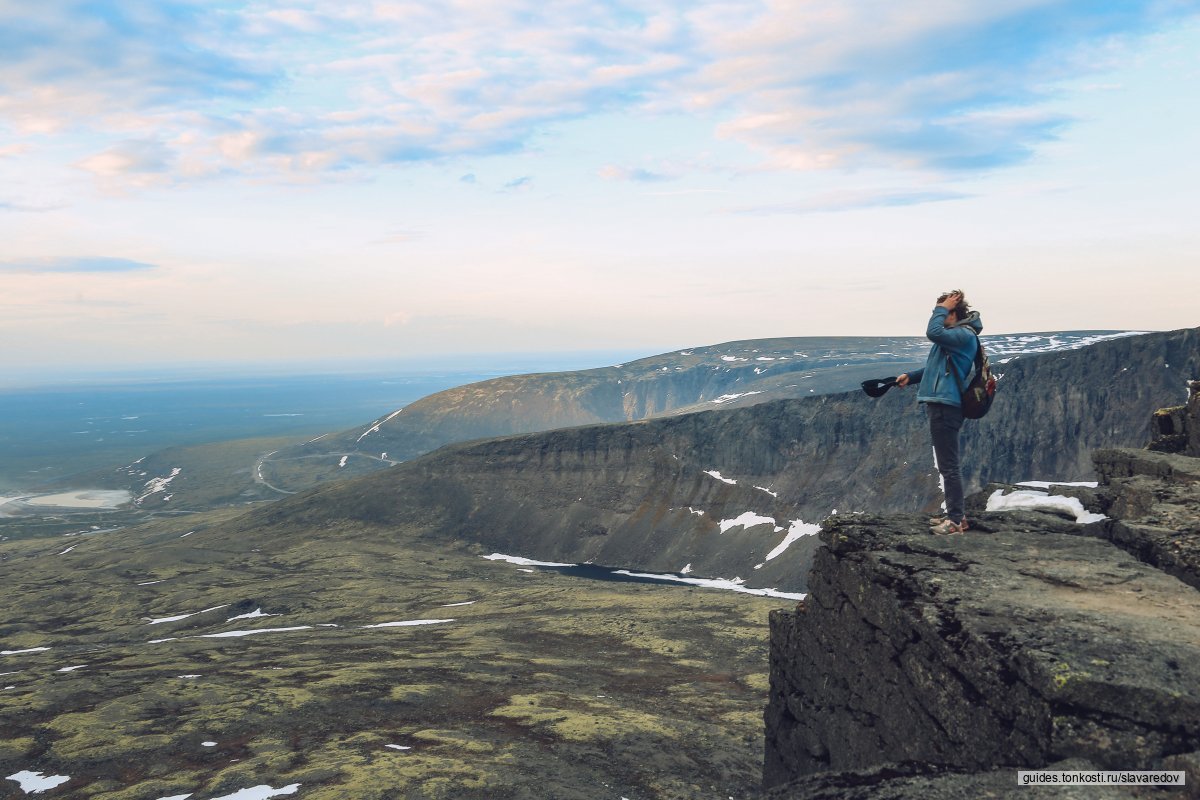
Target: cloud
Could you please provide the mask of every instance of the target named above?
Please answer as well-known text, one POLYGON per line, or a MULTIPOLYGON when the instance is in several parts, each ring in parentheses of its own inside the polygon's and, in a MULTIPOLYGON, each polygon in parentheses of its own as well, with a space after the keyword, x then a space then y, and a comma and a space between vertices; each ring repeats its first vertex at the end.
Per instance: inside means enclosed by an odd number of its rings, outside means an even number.
POLYGON ((918 205, 936 202, 969 199, 972 195, 951 191, 929 190, 884 190, 871 192, 843 192, 822 194, 794 203, 735 208, 729 209, 729 213, 760 216, 786 214, 801 215, 819 213, 827 213, 918 205))
MULTIPOLYGON (((567 121, 614 113, 691 115, 720 136, 758 151, 767 167, 780 170, 876 167, 952 174, 1019 164, 1073 122, 1053 109, 1056 84, 1100 71, 1121 54, 1121 43, 1197 14, 1195 2, 1059 0, 1013 0, 1000 4, 945 0, 917 3, 762 0, 629 4, 611 0, 516 0, 427 2, 392 0, 342 6, 306 0, 211 4, 166 0, 64 0, 47 4, 0 3, 0 126, 34 138, 86 131, 107 139, 75 162, 105 181, 140 185, 234 174, 322 178, 385 166, 519 152, 541 132, 567 121)), ((652 182, 664 173, 628 167, 608 167, 608 178, 652 182)))
POLYGON ((168 172, 171 155, 161 142, 144 141, 127 141, 84 159, 77 164, 80 168, 105 178, 112 178, 120 176, 151 175, 168 172))
POLYGON ((0 211, 5 211, 23 213, 42 213, 59 210, 65 206, 61 204, 32 203, 14 200, 0 200, 0 211))
POLYGON ((532 176, 522 176, 505 183, 503 187, 503 191, 522 191, 531 188, 533 180, 532 176))
POLYGON ((126 112, 178 107, 221 99, 250 99, 280 80, 278 71, 244 54, 244 41, 238 16, 207 5, 171 0, 62 0, 50 3, 0 3, 0 79, 7 89, 0 105, 0 118, 21 132, 47 133, 88 124, 94 117, 111 117, 126 112))
POLYGON ((921 4, 854 3, 772 4, 733 31, 712 34, 721 53, 696 83, 698 102, 725 107, 734 113, 719 129, 721 135, 758 147, 778 167, 808 169, 841 166, 875 166, 911 168, 941 172, 974 171, 1018 163, 1028 158, 1037 145, 1054 138, 1071 121, 1047 109, 1054 83, 1098 66, 1086 59, 1089 45, 1148 30, 1164 22, 1153 3, 1125 3, 1117 13, 1091 3, 1024 1, 1000 5, 945 2, 921 4))
POLYGON ((157 269, 156 265, 127 259, 104 257, 62 257, 35 260, 0 262, 0 273, 122 273, 157 269))
POLYGON ((672 180, 674 177, 640 168, 623 167, 614 165, 606 165, 599 170, 599 176, 609 180, 651 183, 672 180))

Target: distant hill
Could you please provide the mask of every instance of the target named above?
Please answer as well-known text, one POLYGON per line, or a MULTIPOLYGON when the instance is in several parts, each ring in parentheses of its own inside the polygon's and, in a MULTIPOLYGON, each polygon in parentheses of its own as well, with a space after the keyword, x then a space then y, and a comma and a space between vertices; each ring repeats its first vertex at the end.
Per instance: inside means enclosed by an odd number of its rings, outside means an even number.
MULTIPOLYGON (((609 367, 579 371, 507 376, 434 393, 365 425, 274 452, 260 464, 260 477, 281 490, 295 492, 330 480, 368 473, 420 456, 449 443, 608 422, 629 422, 705 410, 747 407, 771 401, 851 391, 868 378, 897 374, 921 365, 930 343, 922 337, 799 337, 739 341, 681 350, 609 367)), ((994 360, 1071 350, 1134 333, 1114 331, 1075 331, 982 337, 994 360)))
MULTIPOLYGON (((446 542, 475 542, 503 553, 558 562, 585 562, 675 572, 690 565, 698 575, 745 579, 755 586, 803 590, 814 536, 794 537, 784 557, 768 558, 802 530, 793 524, 815 522, 832 513, 935 510, 940 499, 925 422, 912 391, 894 390, 876 401, 856 391, 619 424, 593 425, 458 444, 376 474, 327 485, 251 512, 238 523, 246 536, 303 535, 304 531, 348 526, 446 542)), ((1078 338, 1092 343, 1084 349, 1015 357, 989 341, 1002 380, 990 416, 964 429, 964 470, 969 492, 989 481, 1090 479, 1092 449, 1142 445, 1149 437, 1150 414, 1173 397, 1185 398, 1185 380, 1200 375, 1200 329, 1137 336, 1078 338)))

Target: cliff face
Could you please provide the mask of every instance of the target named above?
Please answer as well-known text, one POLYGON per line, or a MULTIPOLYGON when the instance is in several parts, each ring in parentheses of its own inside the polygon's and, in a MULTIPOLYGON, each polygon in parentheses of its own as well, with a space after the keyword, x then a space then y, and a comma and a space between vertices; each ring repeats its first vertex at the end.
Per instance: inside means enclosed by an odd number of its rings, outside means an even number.
MULTIPOLYGON (((349 468, 360 474, 412 459, 449 443, 590 424, 633 421, 698 410, 739 407, 777 399, 846 391, 872 375, 893 374, 912 365, 926 345, 917 338, 797 337, 739 341, 663 354, 615 366, 580 371, 505 376, 432 394, 362 428, 328 435, 304 445, 281 449, 263 461, 264 476, 274 485, 290 490, 308 488, 328 479, 328 473, 343 471, 342 456, 353 455, 349 468)), ((1066 346, 1076 346, 1088 333, 1066 334, 1066 346)), ((1023 346, 1017 341, 1005 343, 1011 349, 1023 346)))
POLYGON ((971 531, 963 536, 931 537, 924 522, 909 516, 852 518, 827 522, 819 538, 827 545, 816 552, 808 598, 794 610, 773 612, 771 619, 771 694, 767 709, 764 781, 775 798, 888 797, 914 773, 980 773, 966 781, 990 781, 999 767, 1038 768, 1075 758, 1065 769, 1177 769, 1190 771, 1189 784, 1200 778, 1200 536, 1200 458, 1124 449, 1099 451, 1094 457, 1101 487, 1081 495, 1112 516, 1083 526, 1053 513, 982 511, 987 497, 975 497, 971 531), (908 778, 880 770, 886 764, 907 763, 908 778), (853 793, 828 794, 852 786, 853 793))
MULTIPOLYGON (((436 538, 470 540, 507 553, 554 561, 587 561, 674 572, 691 563, 697 574, 744 577, 753 585, 803 590, 814 537, 801 538, 782 558, 765 559, 784 539, 793 520, 818 521, 834 511, 935 510, 940 500, 925 420, 912 391, 893 390, 877 401, 856 392, 768 403, 747 408, 690 414, 636 423, 574 428, 452 446, 392 469, 281 501, 249 518, 250 525, 351 520, 436 538), (775 523, 721 528, 720 523, 750 511, 775 523)), ((1200 330, 1113 339, 1075 352, 1021 358, 1004 365, 999 396, 988 418, 968 425, 964 438, 968 484, 1041 478, 1079 481, 1093 475, 1087 454, 1094 448, 1141 444, 1147 437, 1149 415, 1165 396, 1182 395, 1185 373, 1200 372, 1200 330)))
MULTIPOLYGON (((307 444, 274 452, 259 465, 266 482, 288 491, 310 488, 336 475, 362 474, 417 457, 449 443, 599 423, 633 421, 706 410, 739 408, 780 400, 856 390, 862 380, 914 369, 924 361, 929 343, 922 338, 848 337, 806 337, 740 341, 679 351, 611 367, 573 372, 508 376, 435 393, 363 427, 322 437, 307 444)), ((1106 332, 1074 332, 984 337, 994 360, 1020 358, 1039 352, 1062 352, 1130 334, 1106 332)))

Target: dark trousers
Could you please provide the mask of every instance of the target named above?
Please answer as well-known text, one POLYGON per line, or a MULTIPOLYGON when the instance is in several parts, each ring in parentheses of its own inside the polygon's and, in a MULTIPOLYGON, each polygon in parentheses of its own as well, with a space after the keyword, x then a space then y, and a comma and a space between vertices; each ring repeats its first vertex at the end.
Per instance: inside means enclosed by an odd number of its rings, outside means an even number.
POLYGON ((930 431, 938 470, 942 476, 947 516, 956 523, 960 523, 965 515, 964 494, 960 461, 959 433, 963 423, 962 408, 936 403, 926 403, 926 409, 930 424, 930 431))

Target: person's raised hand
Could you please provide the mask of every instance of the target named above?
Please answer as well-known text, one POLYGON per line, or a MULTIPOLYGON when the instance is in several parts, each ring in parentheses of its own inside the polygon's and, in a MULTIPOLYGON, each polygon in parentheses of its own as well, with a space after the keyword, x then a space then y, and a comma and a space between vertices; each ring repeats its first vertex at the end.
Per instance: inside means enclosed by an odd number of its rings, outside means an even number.
POLYGON ((954 310, 961 301, 962 295, 958 292, 950 292, 944 299, 937 303, 937 305, 950 310, 954 310))

